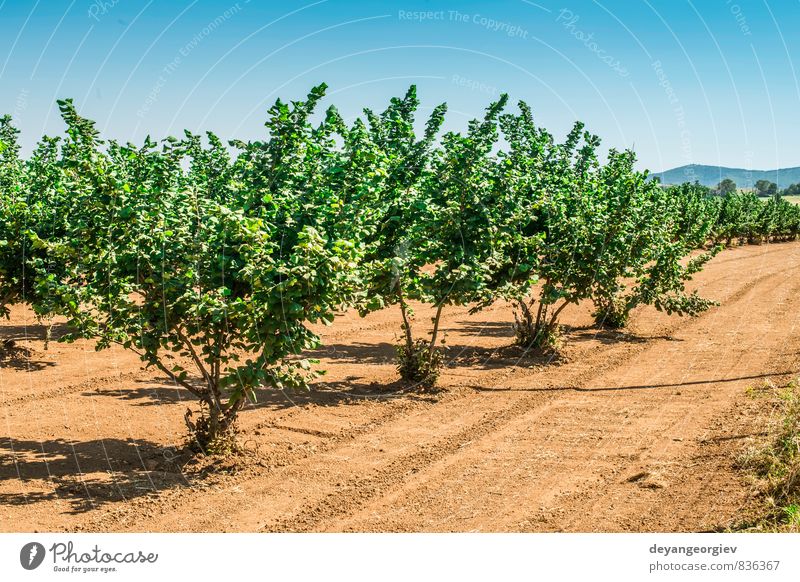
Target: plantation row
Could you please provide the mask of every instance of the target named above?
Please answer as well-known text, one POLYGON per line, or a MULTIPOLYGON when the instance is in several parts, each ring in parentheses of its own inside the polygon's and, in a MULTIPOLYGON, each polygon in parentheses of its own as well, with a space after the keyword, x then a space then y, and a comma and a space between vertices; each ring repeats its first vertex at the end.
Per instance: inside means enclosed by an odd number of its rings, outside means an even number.
POLYGON ((733 193, 721 198, 706 198, 705 203, 709 206, 708 211, 716 220, 715 227, 712 231, 714 241, 728 245, 735 241, 741 243, 758 244, 762 242, 795 240, 800 232, 800 207, 778 196, 773 196, 765 201, 751 193, 733 193))
POLYGON ((138 145, 101 141, 93 123, 79 116, 71 101, 58 102, 68 130, 63 138, 43 137, 30 157, 21 160, 16 132, 8 116, 0 121, 0 308, 6 315, 11 304, 26 303, 41 317, 66 316, 71 332, 62 339, 93 338, 99 349, 118 343, 200 398, 204 413, 190 426, 199 444, 212 447, 227 438, 238 413, 257 388, 302 387, 315 372, 301 353, 321 343, 307 324, 332 321, 336 312, 353 307, 363 314, 392 306, 402 312, 402 342, 398 349, 398 372, 404 380, 426 388, 435 384, 440 366, 439 321, 447 306, 467 305, 476 311, 502 299, 515 306, 517 343, 534 351, 553 349, 558 340, 559 316, 567 305, 589 300, 595 305, 598 325, 624 326, 632 309, 646 304, 671 313, 695 315, 714 303, 685 290, 685 283, 725 244, 796 238, 800 225, 799 209, 777 197, 762 203, 755 195, 734 193, 717 198, 697 184, 665 188, 634 169, 634 152, 611 151, 605 164, 598 159, 599 139, 577 123, 562 143, 535 124, 530 108, 520 101, 517 112, 507 112, 507 96, 489 106, 483 118, 471 121, 465 132, 440 133, 447 106, 435 107, 419 136, 414 131, 418 101, 414 87, 379 114, 366 109, 363 117, 348 125, 332 106, 317 124, 311 119, 326 87, 321 84, 303 102, 276 103, 269 111, 264 141, 222 143, 216 136, 186 135, 138 145), (434 305, 436 313, 430 338, 415 333, 411 300, 434 305))

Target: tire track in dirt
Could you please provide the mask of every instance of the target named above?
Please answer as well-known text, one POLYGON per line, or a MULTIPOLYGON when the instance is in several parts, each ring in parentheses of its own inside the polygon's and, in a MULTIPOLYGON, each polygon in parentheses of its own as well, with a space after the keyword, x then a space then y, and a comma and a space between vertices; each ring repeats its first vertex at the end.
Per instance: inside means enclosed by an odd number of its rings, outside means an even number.
MULTIPOLYGON (((739 481, 739 475, 731 470, 732 458, 722 459, 729 471, 687 472, 683 470, 692 459, 702 458, 708 448, 705 444, 714 424, 717 430, 726 428, 718 419, 729 419, 743 395, 746 387, 764 381, 766 376, 787 381, 796 370, 798 323, 796 316, 800 302, 800 284, 796 268, 777 285, 753 291, 749 303, 752 307, 735 320, 736 314, 724 311, 707 324, 712 328, 727 330, 745 329, 746 333, 726 332, 731 337, 727 357, 721 359, 707 353, 716 347, 701 346, 696 360, 685 375, 713 377, 722 376, 722 381, 691 389, 699 398, 681 403, 666 426, 667 434, 680 435, 680 440, 661 436, 648 448, 649 454, 629 470, 641 473, 652 473, 651 464, 657 472, 660 465, 676 465, 678 470, 663 476, 664 484, 650 481, 649 493, 642 499, 635 497, 622 508, 616 507, 612 512, 601 496, 595 495, 589 510, 606 529, 619 529, 614 524, 634 522, 633 515, 651 515, 645 529, 681 529, 694 518, 703 527, 713 527, 733 520, 746 492, 739 487, 739 500, 724 499, 723 495, 732 491, 724 481, 739 481), (664 504, 667 497, 687 499, 685 504, 664 504), (783 333, 775 333, 778 322, 791 322, 790 328, 783 327, 783 333), (708 483, 713 480, 715 485, 710 490, 723 492, 709 496, 708 483), (658 519, 652 519, 664 507, 671 507, 669 514, 661 512, 658 519), (679 479, 680 473, 689 478, 679 479)), ((613 498, 615 490, 621 497, 630 487, 623 481, 605 489, 607 495, 613 498)), ((561 525, 566 529, 580 529, 581 518, 574 513, 561 525)), ((628 381, 640 381, 641 376, 630 370, 628 381)), ((675 375, 675 367, 662 371, 660 377, 675 375)), ((652 413, 661 412, 649 405, 652 413)), ((582 502, 582 512, 588 510, 582 502)), ((640 422, 640 429, 648 427, 640 422)))
POLYGON ((719 267, 731 262, 741 262, 749 259, 762 258, 785 252, 784 247, 786 243, 766 243, 755 248, 763 249, 759 254, 742 255, 742 252, 746 252, 751 246, 746 245, 732 246, 722 251, 714 260, 719 267))
MULTIPOLYGON (((684 446, 682 441, 695 442, 746 381, 727 382, 738 373, 761 374, 773 359, 763 356, 781 345, 785 338, 772 336, 771 344, 758 350, 763 357, 750 358, 743 370, 742 357, 754 351, 753 342, 739 344, 717 392, 713 380, 682 389, 696 392, 677 398, 651 393, 643 383, 675 385, 676 367, 659 367, 667 342, 651 344, 630 372, 619 378, 617 369, 549 404, 543 414, 539 409, 521 417, 458 457, 447 458, 410 479, 377 503, 362 507, 356 515, 316 525, 319 530, 398 531, 484 529, 504 531, 547 529, 608 531, 618 529, 624 516, 649 516, 654 508, 646 497, 665 486, 653 480, 647 461, 667 467, 684 446), (631 500, 631 492, 644 494, 645 500, 631 500), (540 510, 521 517, 532 504, 540 510), (626 502, 626 512, 619 512, 619 499, 626 502), (530 463, 531 451, 536 451, 535 463, 530 463), (621 477, 640 477, 630 483, 621 477), (566 494, 572 505, 564 504, 566 494), (423 506, 426 512, 414 511, 423 506)), ((736 294, 739 303, 758 304, 762 309, 747 313, 749 327, 759 321, 764 329, 792 313, 800 286, 787 277, 784 285, 768 285, 781 274, 763 277, 761 283, 736 294), (780 304, 780 309, 765 307, 780 304)), ((718 312, 716 317, 696 321, 676 335, 687 340, 702 338, 710 328, 729 329, 737 313, 731 309, 718 312)), ((677 530, 699 510, 696 503, 690 512, 673 510, 669 523, 648 522, 644 529, 677 530)), ((695 355, 707 356, 718 349, 715 345, 699 345, 695 355)), ((717 372, 714 357, 705 357, 710 366, 700 366, 704 374, 717 372)), ((707 498, 695 490, 685 492, 697 499, 707 498)), ((710 506, 719 514, 720 503, 711 502, 710 506)), ((722 504, 730 512, 737 504, 722 504)))

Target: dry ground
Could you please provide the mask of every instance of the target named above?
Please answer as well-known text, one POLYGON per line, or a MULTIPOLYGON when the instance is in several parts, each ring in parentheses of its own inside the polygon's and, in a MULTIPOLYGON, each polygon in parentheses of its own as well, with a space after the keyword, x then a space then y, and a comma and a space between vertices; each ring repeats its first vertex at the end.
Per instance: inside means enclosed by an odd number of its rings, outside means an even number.
MULTIPOLYGON (((442 378, 443 392, 432 396, 380 391, 395 380, 392 359, 400 315, 394 309, 362 319, 348 313, 323 332, 327 347, 317 354, 328 373, 309 394, 268 394, 242 414, 240 438, 247 452, 237 460, 210 467, 177 453, 185 435, 183 413, 196 404, 154 372, 141 370, 136 357, 121 350, 94 351, 90 343, 44 345, 44 332, 25 309, 14 309, 11 321, 0 324, 0 339, 15 339, 16 349, 3 355, 0 376, 0 531, 700 531, 727 527, 753 502, 749 487, 731 462, 746 440, 763 430, 745 389, 768 380, 782 382, 796 372, 800 345, 800 243, 733 248, 716 257, 695 282, 702 293, 722 303, 697 319, 670 317, 648 308, 638 310, 626 335, 592 329, 588 306, 566 311, 567 343, 560 361, 529 358, 510 348, 512 312, 503 304, 473 316, 458 308, 445 315, 449 364, 442 378)), ((426 324, 428 312, 421 308, 416 321, 426 324)))

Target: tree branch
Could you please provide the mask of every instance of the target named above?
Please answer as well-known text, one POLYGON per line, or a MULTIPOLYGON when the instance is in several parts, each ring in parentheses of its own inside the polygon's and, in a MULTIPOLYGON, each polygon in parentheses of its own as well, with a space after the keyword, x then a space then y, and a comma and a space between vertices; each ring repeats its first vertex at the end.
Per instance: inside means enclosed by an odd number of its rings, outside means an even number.
POLYGON ((181 332, 180 328, 176 326, 175 329, 176 333, 181 341, 187 348, 193 361, 201 373, 211 392, 214 388, 212 379, 196 352, 190 340, 181 332))

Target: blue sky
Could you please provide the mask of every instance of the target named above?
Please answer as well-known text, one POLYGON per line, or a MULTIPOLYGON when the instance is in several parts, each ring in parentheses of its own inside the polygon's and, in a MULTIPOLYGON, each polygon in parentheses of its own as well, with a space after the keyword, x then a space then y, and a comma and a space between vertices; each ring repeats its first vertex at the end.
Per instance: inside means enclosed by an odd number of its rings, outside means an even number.
POLYGON ((277 98, 298 99, 322 80, 330 86, 328 99, 351 119, 365 107, 379 108, 415 82, 426 111, 445 100, 449 105, 447 129, 461 129, 503 91, 530 104, 540 123, 561 137, 578 118, 602 138, 604 147, 635 148, 642 166, 656 171, 692 162, 762 169, 800 165, 797 124, 800 107, 800 1, 737 0, 549 1, 503 0, 492 2, 285 0, 278 2, 234 0, 0 0, 0 112, 14 114, 27 151, 42 134, 59 134, 62 129, 55 100, 72 96, 85 116, 95 119, 106 137, 135 142, 182 132, 212 130, 224 138, 253 139, 263 135, 266 110, 277 98))

